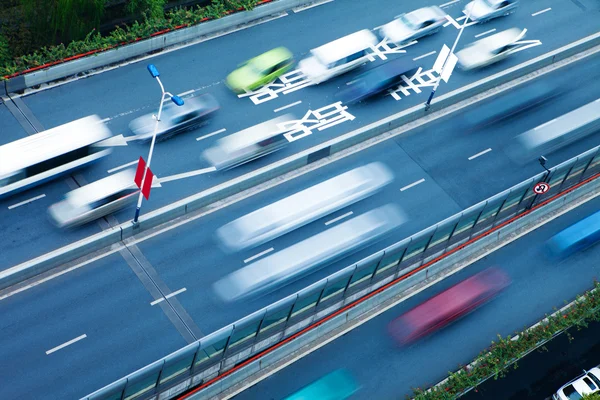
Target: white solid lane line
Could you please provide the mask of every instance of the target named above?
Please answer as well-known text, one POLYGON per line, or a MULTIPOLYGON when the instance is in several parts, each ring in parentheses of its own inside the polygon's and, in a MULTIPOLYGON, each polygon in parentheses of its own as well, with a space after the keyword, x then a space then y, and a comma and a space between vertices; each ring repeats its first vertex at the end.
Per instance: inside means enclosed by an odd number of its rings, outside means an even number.
POLYGON ((187 289, 185 288, 183 288, 179 290, 171 293, 162 298, 156 300, 152 302, 151 301, 151 306, 155 305, 163 301, 186 291, 187 289))
POLYGON ((485 35, 496 31, 496 29, 491 29, 491 30, 475 35, 475 38, 478 38, 485 35))
POLYGON ((46 352, 47 356, 48 355, 61 349, 70 345, 87 337, 86 333, 82 335, 69 341, 58 346, 47 351, 46 352))
POLYGON ((182 97, 187 95, 190 94, 194 93, 197 90, 193 89, 191 90, 189 90, 185 92, 178 94, 179 97, 182 97))
POLYGON ((199 141, 204 139, 218 134, 226 131, 226 128, 222 128, 224 129, 221 129, 212 133, 196 138, 196 141, 199 141))
POLYGON ((117 171, 128 167, 133 165, 137 164, 139 160, 136 160, 129 163, 125 164, 122 165, 109 170, 106 172, 110 174, 117 171))
POLYGON ((451 1, 447 3, 445 3, 439 6, 441 8, 443 8, 452 4, 459 2, 461 0, 455 0, 451 1))
POLYGON ((400 191, 404 191, 422 183, 426 180, 425 179, 421 179, 404 187, 400 189, 400 191))
POLYGON ((315 7, 335 1, 333 0, 324 0, 324 1, 311 4, 312 5, 305 6, 301 6, 294 8, 293 9, 294 13, 298 13, 315 7))
POLYGON ((274 249, 275 248, 270 248, 249 258, 245 260, 244 259, 244 263, 247 263, 252 261, 260 257, 273 251, 274 249))
POLYGON ((472 160, 480 156, 492 151, 492 150, 493 149, 489 148, 485 150, 472 156, 468 158, 468 160, 472 160))
POLYGON ((413 61, 417 61, 418 60, 429 56, 432 55, 436 54, 436 51, 432 51, 432 52, 427 53, 423 55, 413 58, 413 61))
POLYGON ((551 10, 551 8, 548 8, 534 13, 530 15, 535 16, 536 16, 551 10))
POLYGON ((19 203, 9 206, 8 207, 9 210, 26 204, 30 203, 34 201, 45 197, 47 195, 43 194, 30 199, 29 199, 19 203))
POLYGON ((331 220, 326 222, 325 223, 326 226, 334 223, 349 216, 353 214, 353 212, 351 211, 349 212, 331 220))
POLYGON ((187 178, 194 176, 201 175, 207 173, 216 171, 216 167, 210 167, 202 169, 188 172, 161 178, 157 178, 158 182, 161 183, 187 178))
POLYGON ((292 103, 288 105, 275 109, 274 112, 278 112, 288 108, 292 107, 296 105, 298 105, 302 103, 302 101, 299 101, 292 103))

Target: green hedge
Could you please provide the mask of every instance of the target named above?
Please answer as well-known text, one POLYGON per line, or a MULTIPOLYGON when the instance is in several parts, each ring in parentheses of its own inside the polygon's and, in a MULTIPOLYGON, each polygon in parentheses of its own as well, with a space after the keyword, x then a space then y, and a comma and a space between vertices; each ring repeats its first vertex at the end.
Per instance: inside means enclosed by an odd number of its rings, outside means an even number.
POLYGON ((444 383, 429 389, 414 389, 413 398, 417 400, 447 400, 454 399, 465 393, 468 389, 476 388, 478 384, 491 377, 495 379, 505 376, 505 370, 512 365, 517 369, 517 360, 549 340, 554 336, 574 326, 580 329, 587 326, 589 321, 600 321, 600 283, 595 282, 595 288, 583 296, 579 296, 569 308, 546 317, 548 319, 533 328, 522 331, 514 341, 510 336, 505 338, 498 336, 498 342, 493 341, 491 346, 479 355, 471 367, 464 366, 456 372, 449 373, 449 377, 444 383))
MULTIPOLYGON (((45 47, 33 53, 12 59, 0 58, 0 78, 24 71, 28 69, 63 60, 67 58, 88 52, 107 49, 123 43, 132 42, 136 40, 149 38, 154 33, 184 25, 194 25, 209 19, 216 19, 224 16, 229 12, 240 9, 251 10, 258 4, 263 2, 259 0, 213 0, 211 5, 204 7, 197 6, 189 9, 181 8, 168 11, 163 18, 148 19, 122 27, 118 27, 107 36, 101 36, 98 32, 92 31, 82 40, 73 41, 66 46, 62 44, 55 46, 45 47)), ((0 57, 2 50, 2 41, 0 36, 0 57)))

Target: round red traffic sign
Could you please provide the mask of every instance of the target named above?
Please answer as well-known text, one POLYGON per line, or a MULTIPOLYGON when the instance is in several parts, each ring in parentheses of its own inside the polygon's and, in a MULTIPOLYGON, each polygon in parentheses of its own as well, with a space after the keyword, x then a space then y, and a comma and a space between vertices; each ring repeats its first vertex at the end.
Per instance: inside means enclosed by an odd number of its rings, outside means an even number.
POLYGON ((549 184, 544 182, 541 182, 536 184, 533 190, 535 194, 543 194, 547 192, 550 188, 550 186, 549 184))

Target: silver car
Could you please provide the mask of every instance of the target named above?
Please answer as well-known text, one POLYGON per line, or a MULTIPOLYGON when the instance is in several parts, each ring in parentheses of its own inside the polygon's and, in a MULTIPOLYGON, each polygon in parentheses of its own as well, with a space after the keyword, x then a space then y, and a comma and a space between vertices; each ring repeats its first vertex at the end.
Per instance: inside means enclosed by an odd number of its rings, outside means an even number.
POLYGON ((592 368, 589 372, 584 370, 584 374, 580 375, 561 387, 552 397, 553 400, 558 400, 581 399, 584 395, 596 393, 600 392, 600 366, 592 368))
POLYGON ((523 31, 517 28, 511 28, 477 41, 467 46, 462 50, 456 53, 460 67, 464 70, 469 70, 484 67, 500 61, 504 59, 521 48, 524 45, 517 42, 524 37, 523 31))
POLYGON ((418 9, 409 13, 399 15, 397 18, 380 28, 380 35, 387 38, 396 44, 400 45, 425 36, 438 32, 447 21, 446 16, 448 15, 442 9, 436 6, 431 6, 418 9))
MULTIPOLYGON (((210 94, 206 94, 199 96, 185 99, 183 106, 178 106, 172 103, 165 103, 161 115, 161 119, 158 124, 157 136, 157 140, 164 140, 184 131, 194 129, 207 123, 214 113, 219 109, 219 105, 216 99, 210 94)), ((132 121, 129 125, 130 130, 134 133, 136 141, 146 142, 151 140, 156 124, 156 120, 152 114, 147 114, 132 121)))
POLYGON ((465 15, 469 15, 470 20, 480 23, 486 22, 492 19, 514 13, 519 4, 519 0, 475 0, 469 3, 468 3, 464 10, 465 15))

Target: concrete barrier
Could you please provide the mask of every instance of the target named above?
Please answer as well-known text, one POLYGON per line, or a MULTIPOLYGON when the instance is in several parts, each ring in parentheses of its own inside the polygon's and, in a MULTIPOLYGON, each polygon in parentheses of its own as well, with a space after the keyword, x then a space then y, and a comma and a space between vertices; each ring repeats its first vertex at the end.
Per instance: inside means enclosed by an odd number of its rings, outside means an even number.
MULTIPOLYGON (((157 226, 168 221, 207 206, 244 190, 305 166, 315 161, 316 155, 322 154, 324 149, 329 148, 328 153, 333 154, 338 152, 425 116, 424 105, 419 105, 338 137, 242 176, 141 216, 138 225, 134 228, 130 221, 120 225, 121 236, 111 236, 116 242, 157 226)), ((588 37, 494 75, 441 96, 432 102, 431 110, 439 109, 471 97, 488 89, 508 82, 543 67, 563 60, 573 55, 600 45, 600 32, 588 37)), ((73 244, 10 269, 16 276, 0 280, 0 289, 5 288, 7 282, 17 282, 32 276, 25 266, 41 273, 73 260, 83 254, 73 250, 73 244), (43 268, 35 263, 43 258, 43 268), (18 276, 28 276, 22 279, 18 276)), ((87 238, 85 244, 88 252, 96 251, 111 244, 102 233, 87 238)))
POLYGON ((261 5, 250 11, 238 12, 222 18, 201 23, 190 27, 177 30, 95 54, 49 67, 45 69, 36 71, 13 78, 7 80, 6 85, 9 93, 21 91, 28 88, 76 75, 80 73, 130 60, 141 56, 200 39, 208 35, 236 28, 243 25, 251 23, 295 7, 315 2, 315 0, 277 0, 273 2, 261 5))
MULTIPOLYGON (((519 236, 536 228, 554 217, 567 206, 572 208, 600 194, 600 178, 597 178, 526 214, 443 259, 390 286, 383 291, 326 321, 317 327, 301 335, 207 387, 185 398, 194 400, 207 399, 219 399, 230 396, 241 389, 238 385, 245 386, 254 382, 252 375, 290 363, 290 357, 298 358, 324 339, 328 340, 333 339, 330 335, 343 333, 370 311, 379 306, 393 304, 411 296, 416 287, 430 281, 437 276, 447 276, 469 265, 494 248, 508 244, 519 236), (251 382, 243 382, 249 378, 251 382)), ((404 270, 399 272, 395 278, 405 275, 411 270, 404 270)))

